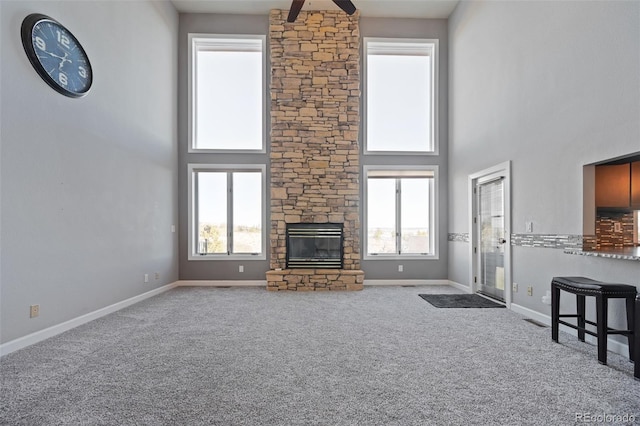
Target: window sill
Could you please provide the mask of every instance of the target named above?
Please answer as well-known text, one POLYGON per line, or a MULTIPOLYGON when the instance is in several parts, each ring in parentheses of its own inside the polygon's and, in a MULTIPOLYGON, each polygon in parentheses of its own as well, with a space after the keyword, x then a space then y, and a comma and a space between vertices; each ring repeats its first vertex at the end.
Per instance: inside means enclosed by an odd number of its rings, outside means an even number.
POLYGON ((190 147, 187 152, 190 154, 266 154, 266 148, 258 149, 238 149, 236 150, 232 149, 211 149, 213 148, 202 149, 190 147))
POLYGON ((376 260, 396 260, 394 261, 403 260, 439 260, 439 256, 435 254, 423 255, 408 254, 406 255, 384 254, 374 255, 368 254, 363 256, 363 261, 376 260))
POLYGON ((213 254, 205 255, 190 254, 188 257, 188 261, 266 261, 266 256, 262 254, 257 254, 253 255, 247 254, 230 255, 222 254, 217 255, 213 254))
POLYGON ((437 150, 433 151, 371 151, 365 150, 362 154, 366 156, 370 155, 375 156, 387 156, 392 155, 403 156, 437 156, 439 155, 437 150))

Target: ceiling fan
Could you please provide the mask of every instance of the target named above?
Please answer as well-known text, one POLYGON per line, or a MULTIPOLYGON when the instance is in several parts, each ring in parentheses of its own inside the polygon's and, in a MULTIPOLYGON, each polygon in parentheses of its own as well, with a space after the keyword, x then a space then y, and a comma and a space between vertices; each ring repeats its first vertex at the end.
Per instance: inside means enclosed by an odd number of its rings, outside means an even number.
MULTIPOLYGON (((292 3, 287 20, 287 22, 295 22, 296 19, 306 0, 293 0, 292 3)), ((352 15, 356 10, 355 6, 351 0, 332 0, 338 7, 344 11, 349 15, 352 15)))

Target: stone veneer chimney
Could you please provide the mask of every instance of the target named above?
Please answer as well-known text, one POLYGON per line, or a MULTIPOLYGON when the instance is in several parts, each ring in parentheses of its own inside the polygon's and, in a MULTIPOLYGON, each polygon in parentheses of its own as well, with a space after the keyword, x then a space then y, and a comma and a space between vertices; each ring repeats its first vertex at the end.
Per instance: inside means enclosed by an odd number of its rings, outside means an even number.
POLYGON ((307 291, 322 290, 359 290, 363 288, 364 272, 360 270, 359 177, 360 173, 358 140, 360 116, 360 64, 358 12, 350 16, 341 11, 301 12, 295 23, 286 23, 288 11, 273 9, 270 13, 271 103, 271 123, 270 180, 271 192, 270 269, 267 273, 267 289, 307 291), (286 269, 286 239, 285 232, 287 223, 328 223, 342 223, 344 228, 344 269, 286 269))

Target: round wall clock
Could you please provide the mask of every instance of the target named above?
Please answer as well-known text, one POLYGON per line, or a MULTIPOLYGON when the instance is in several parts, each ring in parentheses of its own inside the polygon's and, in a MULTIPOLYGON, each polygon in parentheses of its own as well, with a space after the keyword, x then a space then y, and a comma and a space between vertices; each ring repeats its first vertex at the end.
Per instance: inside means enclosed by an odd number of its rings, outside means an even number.
POLYGON ((64 95, 75 98, 85 96, 92 84, 93 76, 92 69, 86 53, 74 35, 61 24, 55 20, 43 14, 30 14, 22 22, 21 32, 22 44, 29 59, 34 68, 43 80, 55 90, 64 95))

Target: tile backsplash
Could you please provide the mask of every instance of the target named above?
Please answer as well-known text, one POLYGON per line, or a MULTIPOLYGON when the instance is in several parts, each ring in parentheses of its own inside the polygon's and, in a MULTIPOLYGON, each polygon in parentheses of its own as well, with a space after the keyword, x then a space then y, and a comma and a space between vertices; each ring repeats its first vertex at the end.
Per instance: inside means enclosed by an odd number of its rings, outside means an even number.
POLYGON ((634 212, 598 211, 596 218, 596 226, 595 228, 597 249, 608 248, 618 248, 634 246, 634 212))

